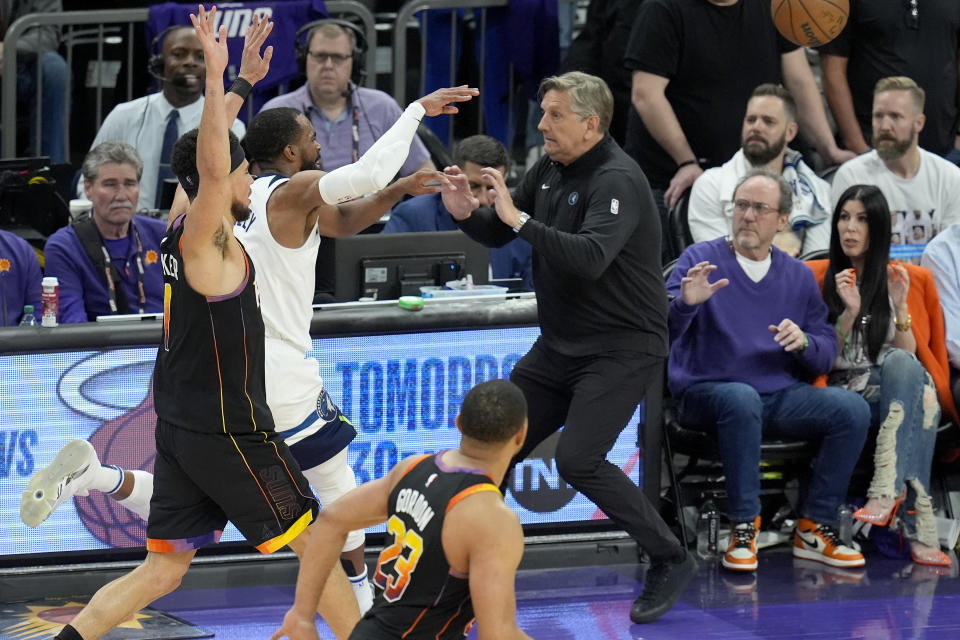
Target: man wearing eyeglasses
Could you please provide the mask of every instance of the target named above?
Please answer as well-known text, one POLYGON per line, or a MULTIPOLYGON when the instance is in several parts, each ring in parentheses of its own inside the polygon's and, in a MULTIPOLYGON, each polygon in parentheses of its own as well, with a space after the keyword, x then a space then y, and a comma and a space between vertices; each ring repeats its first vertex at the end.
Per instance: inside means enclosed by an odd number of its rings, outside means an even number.
MULTIPOLYGON (((352 78, 352 71, 362 64, 355 34, 352 30, 332 22, 321 22, 307 34, 304 56, 305 85, 291 92, 275 97, 264 104, 262 110, 278 107, 293 107, 306 115, 316 131, 317 141, 322 147, 322 169, 328 172, 357 161, 401 115, 402 109, 391 96, 379 90, 358 86, 359 74, 352 78)), ((399 171, 401 178, 422 169, 435 169, 426 147, 415 137, 407 159, 399 171)))
POLYGON ((863 554, 841 543, 837 528, 837 509, 844 497, 870 423, 870 408, 860 395, 838 387, 816 388, 804 381, 830 370, 837 352, 837 339, 810 268, 772 245, 775 234, 787 226, 792 203, 791 188, 780 174, 766 168, 750 170, 734 189, 732 235, 691 245, 683 252, 668 279, 670 349, 667 379, 671 393, 679 400, 678 419, 685 427, 715 434, 724 469, 729 505, 727 514, 733 526, 730 544, 721 561, 726 570, 753 571, 757 568, 756 536, 760 526, 760 445, 764 436, 820 442, 805 502, 801 507, 792 554, 839 568, 864 566, 863 554))
POLYGON ((901 75, 913 78, 927 93, 926 125, 920 133, 919 146, 960 164, 960 138, 957 134, 960 123, 960 90, 957 85, 960 72, 960 3, 955 0, 902 0, 898 2, 879 2, 875 0, 851 0, 847 25, 839 36, 819 49, 824 93, 846 148, 861 154, 876 145, 871 136, 871 117, 874 85, 883 77, 901 75))
POLYGON ((828 249, 830 238, 830 219, 831 213, 830 186, 805 163, 801 154, 788 146, 798 133, 798 106, 791 93, 781 85, 766 83, 755 88, 748 102, 742 125, 741 147, 733 157, 722 165, 708 169, 694 183, 689 197, 688 212, 689 231, 695 243, 730 234, 733 215, 733 189, 739 179, 753 167, 765 167, 783 175, 793 190, 793 203, 787 227, 775 235, 774 245, 795 257, 816 251, 828 249))

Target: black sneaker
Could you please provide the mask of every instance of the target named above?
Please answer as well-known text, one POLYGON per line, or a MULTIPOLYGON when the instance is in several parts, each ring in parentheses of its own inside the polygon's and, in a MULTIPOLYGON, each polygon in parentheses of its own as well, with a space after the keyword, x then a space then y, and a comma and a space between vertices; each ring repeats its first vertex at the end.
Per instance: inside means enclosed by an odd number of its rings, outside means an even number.
POLYGON ((651 564, 646 574, 643 593, 638 597, 631 608, 630 617, 633 622, 640 624, 650 622, 660 617, 673 607, 691 579, 697 573, 697 563, 692 554, 685 550, 685 557, 679 561, 662 561, 651 564))

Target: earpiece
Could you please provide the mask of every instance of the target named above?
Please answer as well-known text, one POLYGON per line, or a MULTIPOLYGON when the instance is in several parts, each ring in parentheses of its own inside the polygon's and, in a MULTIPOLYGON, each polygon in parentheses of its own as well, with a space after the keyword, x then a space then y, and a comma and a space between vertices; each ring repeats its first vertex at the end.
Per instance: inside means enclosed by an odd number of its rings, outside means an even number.
POLYGON ((162 49, 164 40, 169 33, 174 30, 184 28, 186 25, 171 25, 161 31, 151 40, 150 49, 151 54, 148 60, 147 66, 147 70, 150 75, 161 82, 166 82, 169 80, 164 76, 165 66, 165 61, 162 49))
POLYGON ((306 60, 310 42, 317 28, 325 24, 337 25, 343 29, 352 32, 356 44, 351 52, 352 57, 351 80, 355 85, 363 85, 366 76, 365 57, 368 47, 365 34, 362 28, 351 22, 339 19, 322 19, 305 24, 297 30, 295 37, 295 53, 301 74, 305 74, 306 60))

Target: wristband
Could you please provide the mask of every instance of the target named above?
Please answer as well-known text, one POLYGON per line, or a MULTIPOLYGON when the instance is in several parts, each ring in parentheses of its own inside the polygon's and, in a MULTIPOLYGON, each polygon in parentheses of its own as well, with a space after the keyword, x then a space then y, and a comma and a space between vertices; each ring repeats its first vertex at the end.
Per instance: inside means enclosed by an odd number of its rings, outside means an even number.
POLYGON ((806 350, 809 346, 809 337, 804 331, 804 343, 803 347, 800 351, 806 350))
POLYGON ((678 169, 691 165, 699 165, 699 163, 698 159, 694 158, 683 162, 678 164, 677 167, 678 169))
POLYGON ((906 320, 902 322, 895 318, 894 322, 896 330, 903 332, 910 331, 912 324, 912 316, 908 313, 906 320))
POLYGON ((238 76, 228 90, 228 92, 232 92, 239 96, 242 100, 246 100, 246 99, 252 91, 253 85, 244 79, 238 76))

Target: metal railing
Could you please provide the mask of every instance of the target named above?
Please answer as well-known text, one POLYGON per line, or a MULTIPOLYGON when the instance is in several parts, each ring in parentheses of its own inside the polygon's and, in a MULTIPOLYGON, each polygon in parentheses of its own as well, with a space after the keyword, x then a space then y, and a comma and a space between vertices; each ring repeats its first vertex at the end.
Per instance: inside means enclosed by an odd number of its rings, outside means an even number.
MULTIPOLYGON (((0 121, 5 123, 0 157, 11 158, 17 155, 17 131, 16 125, 18 113, 16 88, 18 55, 16 46, 19 39, 26 31, 34 27, 51 26, 60 28, 67 66, 72 73, 75 45, 97 43, 95 63, 98 77, 101 71, 106 46, 114 44, 108 40, 118 37, 125 43, 126 101, 133 99, 134 55, 134 28, 146 22, 150 11, 145 8, 134 9, 78 11, 30 14, 20 18, 9 27, 4 38, 3 75, 0 91, 0 121)), ((326 7, 330 17, 345 17, 360 20, 369 43, 376 41, 374 16, 366 6, 354 0, 327 0, 326 7)), ((90 124, 96 132, 101 125, 103 105, 103 86, 97 77, 95 107, 90 124)), ((42 139, 42 110, 37 108, 34 115, 37 149, 42 139)), ((36 104, 40 104, 43 79, 41 65, 37 63, 36 104)), ((369 70, 373 68, 375 51, 371 46, 366 53, 364 64, 369 70)), ((70 159, 70 126, 64 128, 66 158, 70 159)), ((70 106, 67 100, 62 118, 69 124, 70 119, 70 106)), ((376 74, 367 74, 367 85, 373 86, 376 74)))
MULTIPOLYGON (((457 66, 458 20, 457 11, 463 9, 479 9, 477 40, 479 47, 477 51, 479 86, 482 95, 485 89, 486 34, 488 9, 508 6, 510 0, 413 0, 400 8, 394 24, 393 41, 393 97, 402 104, 425 93, 425 74, 421 73, 418 96, 407 96, 407 73, 410 66, 407 61, 408 29, 411 24, 422 24, 422 18, 417 14, 432 10, 451 10, 449 77, 447 86, 455 86, 459 84, 456 76, 457 66)), ((429 45, 429 38, 426 29, 420 29, 420 59, 414 67, 424 71, 429 45)), ((513 95, 511 90, 508 107, 511 120, 507 129, 512 131, 513 95)), ((478 133, 484 133, 483 109, 479 109, 478 133)), ((449 126, 449 139, 453 141, 453 123, 451 118, 449 126)), ((511 65, 509 81, 513 86, 513 70, 511 65)))

